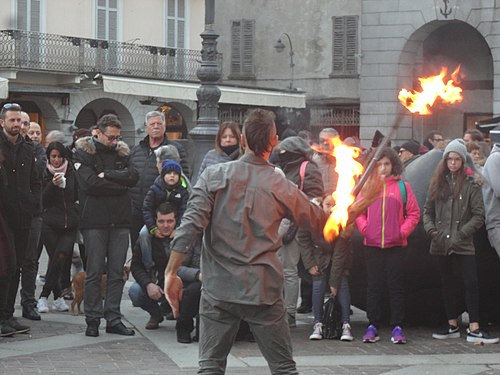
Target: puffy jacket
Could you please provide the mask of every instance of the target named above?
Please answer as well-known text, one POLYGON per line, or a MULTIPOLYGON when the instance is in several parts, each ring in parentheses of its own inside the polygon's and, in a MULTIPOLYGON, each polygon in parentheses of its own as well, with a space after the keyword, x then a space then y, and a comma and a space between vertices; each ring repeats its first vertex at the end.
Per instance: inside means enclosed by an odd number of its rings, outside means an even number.
POLYGON ((41 200, 41 176, 38 175, 35 163, 35 153, 33 144, 26 142, 20 135, 15 144, 8 141, 0 128, 0 148, 4 157, 3 165, 4 171, 4 190, 1 198, 5 213, 5 218, 11 228, 21 229, 24 228, 30 228, 33 215, 37 215, 41 210, 40 204, 41 200))
POLYGON ((77 199, 77 191, 76 176, 71 164, 69 162, 65 176, 66 178, 66 186, 64 189, 56 186, 52 183, 53 175, 48 169, 45 170, 44 183, 44 188, 42 193, 43 213, 43 225, 58 229, 72 229, 78 227, 78 212, 76 203, 77 199))
POLYGON ((359 215, 356 219, 356 224, 360 232, 364 238, 364 244, 368 246, 382 248, 387 248, 399 246, 407 247, 407 239, 414 230, 419 221, 420 215, 420 210, 414 194, 409 184, 405 182, 407 200, 406 205, 406 217, 404 217, 403 209, 404 209, 400 186, 398 182, 401 178, 392 176, 384 179, 383 187, 379 198, 369 206, 367 210, 359 215))
MULTIPOLYGON (((159 175, 156 158, 154 151, 156 151, 149 146, 149 136, 146 136, 138 145, 134 146, 130 154, 130 163, 133 168, 139 172, 139 178, 138 182, 130 191, 132 202, 132 207, 134 215, 142 215, 143 202, 147 192, 155 180, 159 175)), ((159 147, 170 144, 176 147, 179 153, 181 159, 180 162, 184 174, 189 177, 189 168, 187 154, 185 150, 181 144, 177 142, 168 140, 166 137, 159 147)))
POLYGON ((126 228, 130 227, 131 205, 129 189, 137 183, 139 173, 129 164, 129 147, 123 142, 118 142, 116 148, 110 148, 102 144, 91 137, 84 137, 76 141, 76 151, 73 157, 73 161, 76 172, 79 189, 79 200, 81 209, 80 218, 80 229, 87 229, 111 228, 116 227, 126 228), (104 179, 98 176, 102 171, 104 175, 104 179))
POLYGON ((158 176, 148 191, 144 199, 143 208, 144 222, 150 233, 156 226, 156 210, 161 203, 168 202, 172 203, 177 212, 177 226, 179 226, 183 215, 186 209, 188 198, 189 200, 189 192, 184 177, 181 176, 179 182, 174 186, 170 187, 165 184, 164 179, 160 176, 158 176))
MULTIPOLYGON (((432 238, 430 250, 430 253, 434 255, 446 255, 453 253, 464 255, 475 255, 475 250, 473 240, 473 236, 484 223, 484 207, 481 187, 472 171, 468 169, 468 175, 465 180, 459 198, 457 199, 448 199, 445 201, 433 200, 428 193, 424 208, 423 220, 425 232, 432 238)), ((453 183, 449 174, 447 178, 448 183, 453 183)))

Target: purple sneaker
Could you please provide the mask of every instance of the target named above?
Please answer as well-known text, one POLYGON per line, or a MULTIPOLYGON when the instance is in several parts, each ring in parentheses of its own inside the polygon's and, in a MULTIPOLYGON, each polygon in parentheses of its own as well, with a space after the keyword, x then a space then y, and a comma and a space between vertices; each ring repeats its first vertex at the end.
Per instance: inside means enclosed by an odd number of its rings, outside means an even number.
POLYGON ((373 325, 369 325, 367 329, 365 334, 362 339, 364 343, 374 343, 378 341, 379 341, 380 337, 379 338, 378 332, 375 326, 373 325))
POLYGON ((406 344, 406 338, 404 333, 401 327, 399 326, 395 326, 392 332, 391 339, 392 343, 397 344, 406 344))

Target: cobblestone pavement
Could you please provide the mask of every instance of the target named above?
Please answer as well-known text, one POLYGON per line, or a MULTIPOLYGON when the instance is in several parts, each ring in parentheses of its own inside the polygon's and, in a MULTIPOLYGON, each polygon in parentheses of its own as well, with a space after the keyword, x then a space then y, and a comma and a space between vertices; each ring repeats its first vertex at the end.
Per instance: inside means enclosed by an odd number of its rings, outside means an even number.
MULTIPOLYGON (((30 321, 20 318, 22 322, 31 326, 30 334, 20 334, 10 338, 0 338, 0 374, 161 374, 184 375, 196 373, 198 344, 177 344, 175 334, 175 322, 164 321, 158 330, 144 330, 148 317, 141 309, 132 307, 125 290, 122 305, 125 324, 136 328, 136 336, 126 337, 105 333, 103 326, 97 339, 84 336, 85 325, 84 317, 63 313, 52 312, 42 315, 42 321, 30 321)), ((407 327, 405 331, 409 342, 405 345, 395 345, 390 342, 390 331, 389 327, 380 329, 381 341, 375 344, 363 344, 360 339, 366 327, 365 313, 355 309, 352 321, 354 341, 350 343, 329 340, 313 341, 308 340, 312 322, 312 314, 298 315, 298 327, 291 330, 295 357, 300 373, 306 375, 331 374, 389 374, 393 375, 408 374, 451 375, 500 374, 500 345, 476 345, 467 343, 464 338, 443 341, 431 339, 432 329, 427 327, 407 327)), ((227 374, 268 374, 269 370, 256 344, 247 342, 235 342, 229 358, 227 374)), ((491 334, 500 335, 500 327, 488 327, 491 334)), ((20 316, 20 309, 17 305, 16 316, 20 316)))

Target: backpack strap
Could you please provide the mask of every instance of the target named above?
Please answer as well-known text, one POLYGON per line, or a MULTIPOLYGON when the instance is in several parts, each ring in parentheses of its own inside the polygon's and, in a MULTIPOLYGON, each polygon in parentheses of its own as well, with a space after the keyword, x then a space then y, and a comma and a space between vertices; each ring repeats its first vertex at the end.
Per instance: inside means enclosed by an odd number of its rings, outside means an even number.
POLYGON ((405 219, 407 216, 406 206, 407 200, 407 193, 405 184, 403 180, 401 179, 397 181, 399 182, 398 183, 401 194, 403 205, 403 213, 405 219))
POLYGON ((303 191, 304 182, 306 169, 307 165, 310 162, 308 161, 307 160, 302 162, 300 168, 299 172, 300 180, 300 190, 303 191))

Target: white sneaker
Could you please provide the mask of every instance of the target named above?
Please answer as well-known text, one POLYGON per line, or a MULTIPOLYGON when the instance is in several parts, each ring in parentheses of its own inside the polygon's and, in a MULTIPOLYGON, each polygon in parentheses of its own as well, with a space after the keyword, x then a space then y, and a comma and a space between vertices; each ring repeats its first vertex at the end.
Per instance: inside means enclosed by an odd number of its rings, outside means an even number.
POLYGON ((323 338, 322 335, 322 327, 323 327, 322 323, 319 322, 314 324, 313 331, 309 337, 310 340, 320 340, 323 338))
POLYGON ((37 303, 37 307, 38 313, 47 313, 49 312, 49 308, 48 304, 47 299, 46 297, 40 297, 37 303))
POLYGON ((351 327, 349 323, 344 323, 342 327, 342 334, 340 340, 343 341, 353 341, 354 337, 352 335, 351 331, 351 327))
POLYGON ((60 297, 54 301, 53 305, 53 309, 54 309, 57 311, 62 312, 69 311, 69 308, 62 297, 60 297))

